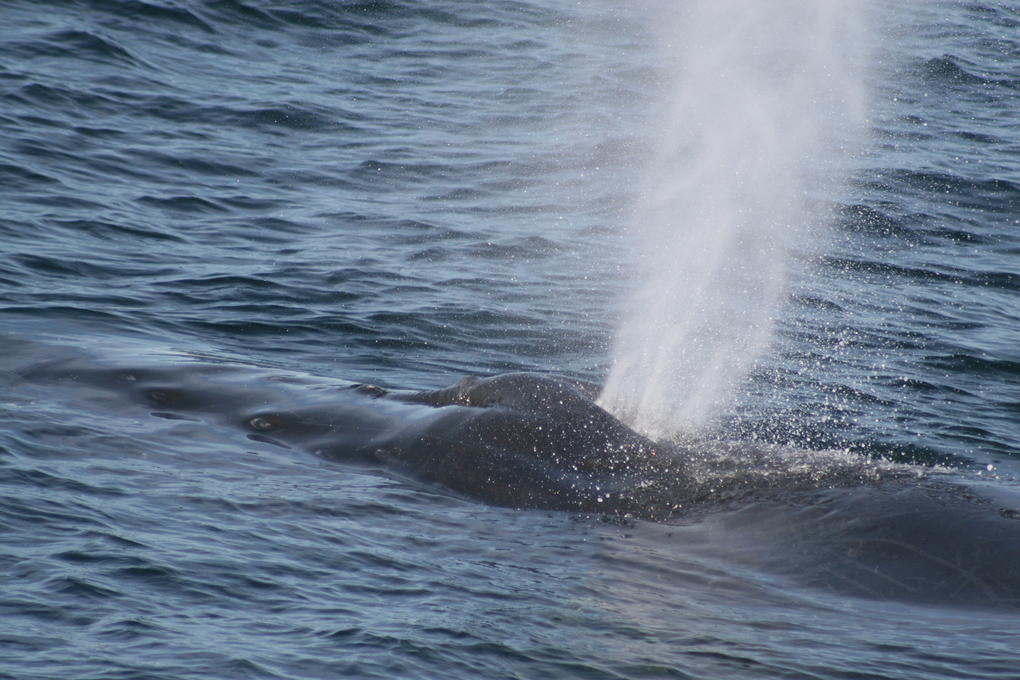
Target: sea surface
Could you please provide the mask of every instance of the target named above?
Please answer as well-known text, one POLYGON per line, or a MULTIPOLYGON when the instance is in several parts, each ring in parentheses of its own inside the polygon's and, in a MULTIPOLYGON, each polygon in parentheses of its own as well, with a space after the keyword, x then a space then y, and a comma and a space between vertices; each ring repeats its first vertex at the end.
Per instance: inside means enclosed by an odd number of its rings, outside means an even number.
MULTIPOLYGON (((917 491, 892 491, 878 504, 863 489, 833 488, 787 515, 755 504, 664 522, 493 505, 380 467, 347 464, 253 437, 221 418, 165 412, 92 381, 93 368, 184 380, 217 366, 260 382, 266 405, 284 409, 291 395, 364 383, 407 389, 441 388, 464 376, 526 371, 602 383, 618 364, 622 322, 633 328, 643 251, 678 248, 670 238, 636 246, 650 159, 663 147, 662 100, 681 61, 662 58, 662 44, 683 43, 685 16, 672 1, 386 0, 0 0, 0 678, 708 678, 1017 678, 1020 670, 1020 574, 1006 558, 1020 549, 1020 226, 1020 5, 1005 1, 863 2, 862 129, 804 167, 808 227, 781 257, 783 303, 769 311, 770 332, 703 426, 724 440, 801 451, 806 473, 850 456, 970 490, 918 518, 907 511, 917 491), (858 542, 869 509, 890 522, 916 522, 921 556, 969 548, 935 567, 890 548, 880 562, 858 542)), ((705 283, 680 274, 676 300, 705 283)), ((923 481, 925 500, 942 487, 923 481)))

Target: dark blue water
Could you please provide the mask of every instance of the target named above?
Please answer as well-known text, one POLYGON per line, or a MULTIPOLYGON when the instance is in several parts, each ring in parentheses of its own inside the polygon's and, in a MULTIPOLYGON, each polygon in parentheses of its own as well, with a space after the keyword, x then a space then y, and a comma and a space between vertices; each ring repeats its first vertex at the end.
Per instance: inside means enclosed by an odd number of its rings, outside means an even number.
POLYGON ((254 437, 223 417, 230 403, 205 414, 160 410, 96 375, 216 385, 217 366, 251 386, 248 397, 273 409, 359 381, 405 388, 439 388, 466 374, 533 371, 599 382, 609 373, 616 324, 635 281, 627 231, 644 161, 657 144, 653 114, 665 67, 649 47, 665 6, 650 2, 272 2, 260 0, 0 2, 0 600, 0 676, 15 678, 535 678, 1014 678, 1020 665, 1020 541, 1020 141, 1020 10, 1007 1, 878 4, 866 136, 840 189, 827 182, 811 199, 833 218, 829 236, 790 262, 794 275, 773 342, 716 426, 726 439, 793 447, 802 478, 846 465, 900 466, 919 482, 879 491, 843 483, 776 501, 679 516, 672 522, 501 507, 375 466, 350 465, 254 437))

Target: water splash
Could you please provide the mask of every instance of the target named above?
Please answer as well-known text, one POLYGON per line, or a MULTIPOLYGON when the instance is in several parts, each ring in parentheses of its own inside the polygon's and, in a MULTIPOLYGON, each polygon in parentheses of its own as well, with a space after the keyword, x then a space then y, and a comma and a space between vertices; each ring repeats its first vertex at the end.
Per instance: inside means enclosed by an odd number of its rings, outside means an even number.
POLYGON ((684 3, 665 3, 673 17, 663 23, 660 61, 666 74, 656 131, 656 151, 647 165, 642 192, 628 236, 637 240, 639 261, 633 269, 640 282, 623 315, 615 344, 613 364, 600 404, 645 433, 659 435, 704 426, 731 400, 734 388, 768 347, 783 299, 790 246, 815 237, 821 218, 809 209, 809 187, 831 173, 832 161, 847 150, 848 132, 863 127, 864 11, 860 0, 701 0, 684 3))

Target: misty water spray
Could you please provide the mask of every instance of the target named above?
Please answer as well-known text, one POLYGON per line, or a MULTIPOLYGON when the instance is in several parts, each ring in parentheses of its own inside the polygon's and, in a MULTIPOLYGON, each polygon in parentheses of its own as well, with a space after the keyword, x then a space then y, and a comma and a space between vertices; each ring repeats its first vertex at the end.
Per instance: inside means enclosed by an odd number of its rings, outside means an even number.
POLYGON ((858 0, 701 0, 662 4, 668 17, 660 16, 661 107, 652 118, 653 152, 646 165, 628 237, 637 240, 633 275, 640 283, 624 307, 612 357, 613 363, 600 404, 640 430, 659 435, 707 425, 731 401, 735 389, 769 345, 784 296, 789 251, 794 244, 817 237, 824 218, 810 209, 810 184, 830 177, 837 158, 848 152, 864 118, 863 83, 866 38, 863 3, 858 0))

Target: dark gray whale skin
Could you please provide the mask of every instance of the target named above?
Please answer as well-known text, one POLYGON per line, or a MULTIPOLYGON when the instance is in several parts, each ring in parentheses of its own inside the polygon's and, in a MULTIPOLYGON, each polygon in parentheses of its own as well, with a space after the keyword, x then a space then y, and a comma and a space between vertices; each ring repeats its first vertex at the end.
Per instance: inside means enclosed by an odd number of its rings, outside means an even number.
MULTIPOLYGON (((532 374, 516 373, 484 378, 470 376, 445 389, 417 392, 391 392, 370 385, 355 385, 349 389, 382 405, 387 403, 418 408, 404 413, 405 422, 381 423, 377 433, 356 442, 347 437, 342 446, 314 447, 320 455, 336 459, 378 462, 411 476, 436 483, 485 502, 513 507, 649 515, 647 491, 639 501, 634 492, 651 485, 641 483, 654 474, 660 488, 667 479, 674 497, 684 485, 678 460, 663 454, 666 448, 635 432, 593 402, 594 387, 585 383, 532 374)), ((332 423, 339 415, 335 408, 331 414, 314 409, 297 412, 262 412, 249 419, 248 425, 264 436, 291 441, 300 440, 313 421, 333 434, 341 429, 332 423)))
POLYGON ((0 381, 27 399, 38 396, 72 401, 86 409, 139 423, 143 412, 159 418, 193 421, 190 430, 227 427, 253 440, 349 464, 363 465, 429 483, 485 503, 523 509, 561 510, 629 521, 644 519, 672 524, 671 535, 714 551, 726 565, 772 573, 823 589, 853 595, 975 607, 1020 609, 1020 488, 1013 482, 969 479, 964 472, 879 464, 866 457, 711 440, 683 443, 656 443, 627 427, 592 401, 596 390, 588 384, 529 373, 464 379, 447 388, 427 391, 388 391, 377 387, 192 357, 182 360, 112 360, 71 348, 7 338, 0 348, 0 381))
POLYGON ((6 359, 17 382, 47 385, 83 403, 105 404, 107 409, 131 411, 143 405, 157 417, 196 419, 242 429, 250 439, 311 452, 329 460, 378 467, 443 487, 487 503, 512 507, 625 514, 653 518, 668 516, 675 498, 686 495, 680 457, 663 455, 667 448, 639 435, 594 403, 597 388, 587 383, 532 374, 507 374, 488 378, 468 377, 445 389, 426 391, 388 391, 378 387, 251 367, 199 357, 169 362, 163 359, 122 362, 73 348, 0 337, 8 342, 6 359))

